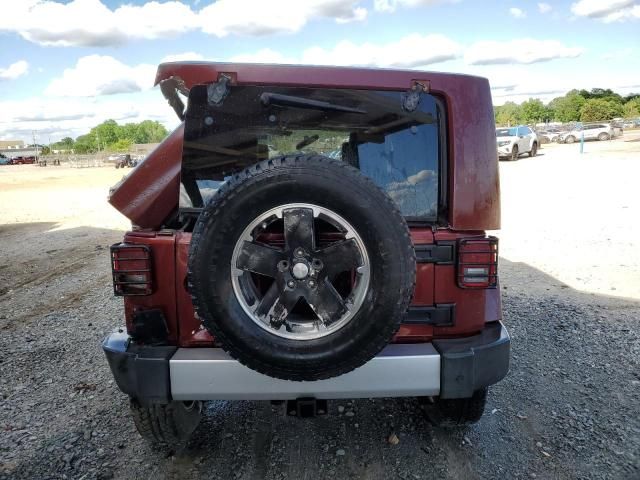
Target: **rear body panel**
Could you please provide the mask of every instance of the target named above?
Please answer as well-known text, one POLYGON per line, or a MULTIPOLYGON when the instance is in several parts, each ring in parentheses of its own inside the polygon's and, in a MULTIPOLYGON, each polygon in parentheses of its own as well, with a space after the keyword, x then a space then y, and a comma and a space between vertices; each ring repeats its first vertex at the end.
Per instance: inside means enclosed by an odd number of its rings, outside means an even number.
MULTIPOLYGON (((191 298, 187 288, 188 258, 191 233, 178 232, 159 235, 149 232, 130 232, 125 236, 124 243, 143 244, 151 246, 154 273, 154 293, 149 296, 125 297, 125 314, 130 328, 136 311, 157 308, 162 310, 167 321, 170 343, 182 347, 211 347, 215 341, 196 316, 191 298)), ((471 290, 458 287, 456 281, 456 263, 445 264, 421 263, 417 267, 416 287, 411 307, 428 307, 440 305, 453 305, 453 326, 439 326, 412 324, 402 324, 394 339, 393 343, 407 343, 428 342, 435 338, 447 338, 474 334, 483 328, 485 323, 501 320, 501 306, 499 289, 485 289, 471 290)), ((460 238, 469 237, 469 232, 454 232, 450 230, 437 230, 434 235, 429 228, 413 228, 411 232, 414 245, 427 245, 436 242, 454 243, 460 238)), ((473 232, 479 236, 483 232, 473 232)))

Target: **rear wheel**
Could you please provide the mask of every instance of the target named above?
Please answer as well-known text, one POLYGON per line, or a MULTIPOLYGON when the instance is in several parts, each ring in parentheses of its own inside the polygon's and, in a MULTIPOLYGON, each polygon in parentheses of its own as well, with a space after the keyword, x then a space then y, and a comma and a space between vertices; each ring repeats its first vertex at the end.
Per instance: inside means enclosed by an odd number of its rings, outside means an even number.
POLYGON ((576 140, 577 139, 573 136, 571 135, 567 137, 566 136, 565 143, 570 144, 574 143, 576 140))
POLYGON ((391 199, 359 171, 341 161, 315 155, 299 155, 261 162, 226 183, 200 215, 192 236, 189 260, 189 286, 198 315, 205 326, 231 355, 252 369, 271 376, 291 380, 319 380, 341 375, 361 366, 384 348, 398 329, 412 296, 415 279, 415 255, 406 222, 391 199))
POLYGON ((453 428, 466 426, 478 422, 482 416, 485 410, 488 388, 484 388, 474 392, 473 396, 469 398, 453 399, 444 399, 425 397, 421 398, 422 407, 426 417, 433 425, 443 428, 453 428))
POLYGON ((599 134, 597 138, 601 141, 605 141, 610 139, 610 135, 604 132, 603 132, 599 134))
POLYGON ((162 404, 143 406, 135 399, 130 399, 130 411, 137 430, 146 441, 156 448, 167 450, 175 450, 184 445, 200 422, 202 411, 202 402, 197 401, 189 402, 172 402, 168 404, 162 404))

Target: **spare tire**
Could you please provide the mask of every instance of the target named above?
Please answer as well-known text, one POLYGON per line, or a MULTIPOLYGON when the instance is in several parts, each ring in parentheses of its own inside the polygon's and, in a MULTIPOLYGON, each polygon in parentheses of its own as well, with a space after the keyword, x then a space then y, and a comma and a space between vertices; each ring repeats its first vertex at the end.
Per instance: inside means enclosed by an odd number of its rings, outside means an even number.
POLYGON ((411 299, 415 282, 415 255, 407 225, 394 202, 378 187, 358 170, 341 161, 317 155, 298 155, 263 161, 236 175, 224 184, 198 217, 190 244, 188 282, 195 309, 207 330, 214 335, 228 353, 250 368, 273 377, 299 381, 326 379, 346 373, 364 364, 382 350, 397 331, 411 299))

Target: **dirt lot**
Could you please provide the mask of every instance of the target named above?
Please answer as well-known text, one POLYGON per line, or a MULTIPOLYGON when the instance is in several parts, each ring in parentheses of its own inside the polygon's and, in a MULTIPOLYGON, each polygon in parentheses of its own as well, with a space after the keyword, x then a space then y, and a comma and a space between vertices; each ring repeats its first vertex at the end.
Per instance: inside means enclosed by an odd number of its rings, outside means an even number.
POLYGON ((640 478, 640 198, 636 184, 640 174, 640 141, 629 135, 622 140, 586 144, 583 156, 576 145, 546 145, 537 158, 501 163, 504 225, 501 235, 501 275, 505 319, 513 338, 512 370, 506 380, 492 388, 485 417, 473 428, 450 432, 433 429, 422 419, 417 402, 411 399, 333 401, 328 416, 304 421, 285 416, 282 407, 273 407, 267 402, 210 402, 204 420, 185 451, 167 459, 151 451, 136 434, 126 412, 126 398, 116 389, 99 344, 104 335, 122 322, 121 300, 112 298, 107 246, 119 240, 128 223, 105 203, 108 188, 123 175, 113 168, 77 169, 62 167, 0 167, 0 478, 138 479, 151 478, 287 479, 292 478, 450 479, 471 478, 640 478), (392 446, 385 440, 395 431, 401 443, 392 446))

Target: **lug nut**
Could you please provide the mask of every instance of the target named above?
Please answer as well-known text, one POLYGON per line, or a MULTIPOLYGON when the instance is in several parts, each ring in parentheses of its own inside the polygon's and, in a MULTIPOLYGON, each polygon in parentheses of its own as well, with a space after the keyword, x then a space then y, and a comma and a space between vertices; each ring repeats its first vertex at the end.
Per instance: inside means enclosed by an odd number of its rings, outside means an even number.
POLYGON ((289 280, 287 284, 289 288, 294 288, 295 286, 295 282, 293 280, 289 280))
POLYGON ((295 255, 296 253, 296 256, 300 257, 304 256, 304 251, 301 249, 297 249, 295 255))
POLYGON ((313 288, 314 286, 315 288, 316 282, 314 280, 309 280, 308 285, 313 288))

